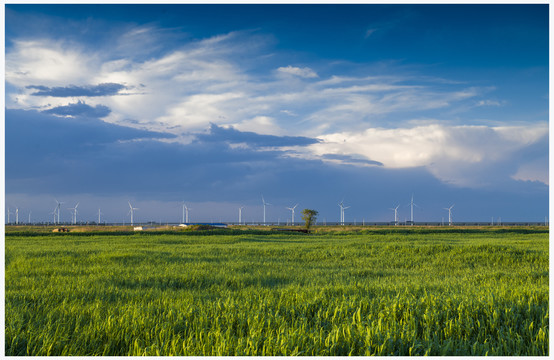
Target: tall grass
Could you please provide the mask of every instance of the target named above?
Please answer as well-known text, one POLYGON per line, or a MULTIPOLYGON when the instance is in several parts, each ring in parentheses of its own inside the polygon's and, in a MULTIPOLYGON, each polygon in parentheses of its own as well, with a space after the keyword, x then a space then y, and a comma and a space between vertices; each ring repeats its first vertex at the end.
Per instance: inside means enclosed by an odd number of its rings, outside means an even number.
POLYGON ((341 232, 314 234, 283 234, 215 231, 209 233, 98 235, 47 234, 32 237, 15 234, 6 236, 6 272, 5 337, 6 355, 416 355, 548 355, 548 234, 543 231, 530 232, 482 230, 462 233, 454 231, 392 231, 341 232))

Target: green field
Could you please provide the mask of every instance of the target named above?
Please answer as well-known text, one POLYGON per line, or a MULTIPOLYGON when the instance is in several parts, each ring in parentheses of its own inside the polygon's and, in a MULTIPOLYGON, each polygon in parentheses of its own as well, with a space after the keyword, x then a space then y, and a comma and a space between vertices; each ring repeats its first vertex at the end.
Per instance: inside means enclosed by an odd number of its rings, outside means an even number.
POLYGON ((431 229, 427 228, 375 229, 360 230, 316 232, 312 234, 275 233, 270 231, 237 230, 125 233, 111 232, 54 234, 9 229, 5 239, 5 355, 400 355, 549 355, 549 289, 548 232, 547 228, 431 229))

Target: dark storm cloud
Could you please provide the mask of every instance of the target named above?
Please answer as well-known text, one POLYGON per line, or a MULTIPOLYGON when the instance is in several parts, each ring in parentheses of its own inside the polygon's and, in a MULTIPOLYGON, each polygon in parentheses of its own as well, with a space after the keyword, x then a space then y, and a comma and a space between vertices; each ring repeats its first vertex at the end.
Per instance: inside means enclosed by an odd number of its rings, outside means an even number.
POLYGON ((56 115, 63 116, 82 116, 86 117, 99 118, 104 117, 110 114, 111 110, 107 107, 102 105, 97 105, 93 107, 81 101, 73 104, 69 104, 65 106, 59 106, 48 110, 42 111, 43 113, 56 115))
POLYGON ((226 128, 220 127, 212 123, 211 125, 209 134, 202 134, 197 136, 199 140, 209 142, 246 143, 253 146, 274 147, 297 146, 305 146, 317 143, 321 140, 306 137, 286 136, 262 135, 252 132, 244 132, 231 128, 226 128))
POLYGON ((28 86, 25 88, 39 90, 30 95, 37 96, 67 97, 73 97, 82 96, 91 97, 104 96, 117 95, 119 91, 127 88, 124 85, 115 83, 103 83, 96 85, 91 85, 79 86, 71 85, 64 87, 48 87, 40 85, 34 85, 28 86))
POLYGON ((198 140, 190 144, 168 143, 153 139, 174 137, 172 135, 140 130, 106 123, 97 119, 79 117, 71 118, 59 117, 34 111, 6 110, 6 166, 6 188, 8 192, 44 193, 48 191, 70 193, 80 192, 110 194, 132 193, 149 194, 154 198, 163 198, 166 192, 181 192, 193 188, 196 197, 209 197, 242 182, 245 176, 254 176, 256 172, 283 156, 283 152, 271 151, 260 151, 230 148, 228 144, 212 139, 208 141, 198 140))
POLYGON ((93 161, 95 156, 110 143, 152 138, 171 138, 173 135, 130 128, 107 123, 95 118, 86 118, 79 116, 72 118, 60 117, 35 111, 15 110, 7 109, 5 113, 6 145, 6 172, 8 177, 15 176, 19 174, 32 174, 33 177, 40 178, 42 170, 49 174, 53 168, 57 172, 63 173, 65 168, 73 160, 86 162, 93 161))
MULTIPOLYGON (((337 221, 339 217, 338 202, 342 200, 352 208, 346 211, 347 221, 352 221, 356 213, 358 223, 364 218, 379 221, 393 220, 393 213, 387 209, 400 204, 399 214, 401 221, 409 216, 408 202, 412 192, 419 207, 415 211, 415 221, 438 221, 445 215, 443 207, 456 203, 455 220, 488 219, 492 216, 502 216, 504 222, 510 220, 497 209, 508 207, 516 220, 533 220, 548 210, 547 185, 534 183, 518 184, 509 195, 501 189, 481 191, 450 186, 438 180, 424 168, 388 169, 382 166, 362 166, 326 164, 322 161, 288 157, 285 150, 260 151, 254 146, 232 148, 228 142, 252 140, 252 144, 266 145, 254 134, 212 127, 215 133, 202 135, 190 144, 158 141, 173 136, 110 124, 94 118, 65 118, 34 111, 6 110, 6 194, 13 194, 89 194, 106 197, 119 196, 139 197, 144 200, 177 201, 185 197, 189 201, 239 202, 249 206, 261 206, 260 194, 273 205, 268 211, 274 216, 280 211, 289 216, 283 208, 299 201, 301 208, 312 208, 320 211, 320 220, 337 221)), ((307 140, 270 138, 274 146, 286 144, 311 143, 307 140)))

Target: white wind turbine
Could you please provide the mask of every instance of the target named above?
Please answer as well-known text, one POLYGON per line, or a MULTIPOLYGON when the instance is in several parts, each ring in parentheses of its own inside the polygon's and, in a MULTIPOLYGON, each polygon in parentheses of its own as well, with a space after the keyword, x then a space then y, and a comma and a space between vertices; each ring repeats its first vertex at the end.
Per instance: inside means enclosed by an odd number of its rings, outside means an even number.
POLYGON ((28 220, 28 224, 31 224, 31 210, 29 211, 28 220))
POLYGON ((412 227, 414 224, 413 210, 414 206, 419 207, 418 205, 414 203, 413 199, 413 195, 412 193, 411 202, 411 203, 407 205, 411 207, 411 220, 410 220, 412 227))
POLYGON ((185 210, 186 206, 184 200, 182 203, 182 223, 185 223, 185 210))
POLYGON ((239 214, 238 219, 238 224, 241 225, 242 209, 245 207, 243 206, 241 207, 239 207, 238 210, 239 214))
POLYGON ((63 202, 58 202, 56 198, 55 200, 57 204, 56 207, 54 211, 57 212, 57 224, 61 223, 60 222, 60 208, 62 203, 63 205, 63 202))
POLYGON ((294 217, 295 209, 298 205, 298 203, 293 207, 288 208, 290 207, 285 208, 291 210, 292 214, 292 226, 294 226, 294 217))
POLYGON ((398 225, 397 217, 397 213, 398 207, 401 205, 398 205, 394 208, 389 208, 389 209, 394 211, 394 224, 397 225, 398 225))
POLYGON ((7 223, 10 224, 10 214, 12 214, 8 206, 7 211, 7 223))
POLYGON ((345 221, 344 214, 344 210, 345 210, 351 207, 350 206, 346 207, 344 205, 342 200, 338 205, 339 206, 341 210, 341 214, 340 219, 341 225, 344 225, 344 219, 345 221))
POLYGON ((182 205, 183 213, 182 217, 183 223, 187 224, 189 221, 189 210, 190 210, 186 205, 184 201, 183 201, 182 205))
POLYGON ((99 207, 98 212, 98 225, 100 225, 101 218, 101 214, 104 214, 100 212, 102 211, 101 210, 99 207))
POLYGON ((134 212, 134 210, 138 210, 140 208, 133 208, 129 200, 128 202, 130 209, 129 214, 130 212, 131 226, 135 225, 134 224, 133 218, 134 212))
POLYGON ((269 206, 273 205, 272 204, 268 203, 266 203, 264 198, 262 194, 263 211, 263 224, 266 225, 266 205, 269 206))
POLYGON ((17 206, 16 209, 16 213, 15 211, 16 217, 16 225, 18 225, 18 214, 19 210, 17 206))
POLYGON ((67 209, 73 212, 72 219, 72 223, 75 224, 76 224, 77 210, 77 208, 79 204, 79 201, 75 206, 74 208, 69 208, 67 209))
POLYGON ((452 226, 452 211, 451 211, 454 206, 454 204, 452 205, 448 208, 443 208, 443 209, 448 211, 449 215, 449 226, 452 226))

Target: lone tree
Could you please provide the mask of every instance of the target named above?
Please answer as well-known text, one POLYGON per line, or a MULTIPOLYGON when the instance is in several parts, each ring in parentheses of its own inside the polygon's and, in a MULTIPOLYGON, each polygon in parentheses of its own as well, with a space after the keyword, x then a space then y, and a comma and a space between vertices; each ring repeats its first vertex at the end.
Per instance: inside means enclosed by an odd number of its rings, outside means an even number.
POLYGON ((315 224, 318 213, 318 211, 309 209, 304 209, 302 212, 302 218, 305 222, 305 226, 308 231, 312 225, 315 224))

